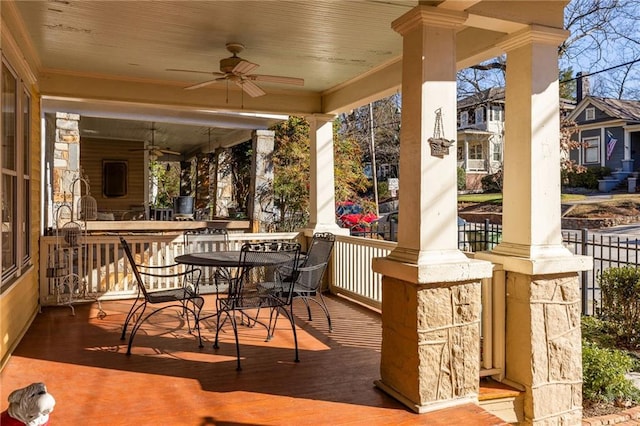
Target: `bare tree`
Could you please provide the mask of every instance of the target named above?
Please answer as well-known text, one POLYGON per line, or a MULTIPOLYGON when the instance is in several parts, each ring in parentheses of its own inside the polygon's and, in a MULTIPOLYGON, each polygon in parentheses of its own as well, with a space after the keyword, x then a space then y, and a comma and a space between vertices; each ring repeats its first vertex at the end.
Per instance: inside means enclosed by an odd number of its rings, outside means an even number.
POLYGON ((355 109, 342 117, 342 126, 339 132, 345 137, 357 141, 363 154, 365 162, 371 162, 371 127, 374 131, 375 151, 376 163, 397 165, 399 158, 399 144, 401 101, 400 94, 393 95, 376 101, 372 104, 373 116, 373 126, 371 126, 371 119, 369 105, 355 109))
POLYGON ((591 94, 599 96, 632 99, 638 99, 640 92, 640 30, 637 25, 640 20, 640 4, 635 0, 572 0, 565 9, 565 28, 572 33, 559 48, 561 69, 569 68, 589 76, 591 94))

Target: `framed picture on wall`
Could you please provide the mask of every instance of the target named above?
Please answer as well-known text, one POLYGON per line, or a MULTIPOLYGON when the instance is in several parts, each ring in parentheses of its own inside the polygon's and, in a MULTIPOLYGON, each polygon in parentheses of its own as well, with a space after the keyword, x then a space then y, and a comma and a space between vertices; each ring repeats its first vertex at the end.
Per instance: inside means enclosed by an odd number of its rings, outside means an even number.
POLYGON ((128 183, 128 165, 126 160, 103 160, 103 171, 102 175, 103 189, 103 193, 104 197, 122 197, 127 195, 128 183))

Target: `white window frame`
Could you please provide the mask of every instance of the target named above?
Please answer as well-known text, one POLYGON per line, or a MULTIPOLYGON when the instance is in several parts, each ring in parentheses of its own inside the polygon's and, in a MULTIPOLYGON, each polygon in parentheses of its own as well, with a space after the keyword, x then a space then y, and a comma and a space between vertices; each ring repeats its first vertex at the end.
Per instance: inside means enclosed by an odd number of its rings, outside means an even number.
POLYGON ((467 127, 469 124, 469 116, 468 111, 462 111, 460 114, 460 127, 467 127))
POLYGON ((485 108, 483 107, 479 107, 474 110, 475 119, 475 123, 477 124, 481 124, 485 122, 485 108))
MULTIPOLYGON (((5 56, 1 57, 0 78, 4 84, 4 72, 9 73, 13 79, 15 94, 14 116, 12 125, 15 133, 11 139, 15 153, 13 168, 5 168, 4 161, 0 161, 0 175, 2 182, 0 186, 0 197, 5 203, 10 195, 4 193, 6 179, 12 179, 11 185, 13 193, 11 199, 12 206, 6 211, 11 213, 3 219, 2 225, 11 231, 0 235, 0 242, 5 250, 7 244, 11 245, 11 264, 4 264, 5 260, 3 255, 2 278, 0 286, 0 293, 6 291, 24 271, 32 265, 32 250, 30 238, 31 224, 33 217, 30 206, 30 192, 34 189, 30 177, 31 160, 29 156, 31 140, 31 107, 32 100, 27 86, 5 56)), ((0 151, 0 160, 7 154, 4 145, 0 151)), ((0 123, 0 129, 6 126, 4 114, 0 123)), ((8 106, 3 104, 1 109, 5 111, 8 106)), ((2 100, 5 98, 3 93, 2 100)), ((3 144, 7 141, 2 140, 3 144)))
POLYGON ((595 107, 589 107, 585 109, 585 120, 595 120, 595 107))
POLYGON ((468 159, 473 160, 485 160, 485 153, 484 146, 482 142, 470 142, 468 146, 468 159))
POLYGON ((601 140, 599 136, 591 136, 589 137, 583 137, 581 140, 583 145, 582 152, 583 160, 583 164, 600 164, 601 144, 601 140), (588 157, 591 156, 591 158, 588 157))
POLYGON ((497 162, 502 162, 502 144, 500 143, 491 143, 492 151, 492 156, 491 154, 492 161, 497 162))

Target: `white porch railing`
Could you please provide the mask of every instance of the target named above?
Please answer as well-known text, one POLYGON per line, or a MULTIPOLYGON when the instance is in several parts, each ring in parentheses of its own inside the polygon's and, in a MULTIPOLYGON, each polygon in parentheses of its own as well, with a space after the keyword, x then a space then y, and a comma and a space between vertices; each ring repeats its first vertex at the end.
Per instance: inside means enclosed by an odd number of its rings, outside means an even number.
MULTIPOLYGON (((85 290, 73 296, 78 300, 83 298, 105 300, 135 297, 137 291, 130 269, 120 245, 118 236, 107 235, 82 237, 78 247, 65 248, 58 237, 41 237, 40 298, 42 306, 62 303, 57 290, 65 285, 77 286, 85 290), (54 270, 56 265, 66 267, 62 272, 54 270)), ((372 271, 371 260, 375 257, 385 257, 396 247, 397 243, 360 237, 346 236, 337 236, 330 269, 327 279, 331 293, 343 295, 380 311, 382 299, 382 275, 372 271)), ((504 370, 504 271, 495 270, 493 279, 482 280, 482 334, 481 348, 482 354, 481 375, 500 376, 504 370)), ((153 265, 173 264, 175 257, 185 253, 183 235, 161 235, 141 234, 125 236, 136 258, 142 263, 153 265)), ((306 241, 301 233, 265 233, 261 234, 229 233, 229 245, 231 250, 239 250, 243 242, 272 240, 299 241, 305 246, 306 241)), ((212 280, 207 279, 205 268, 200 288, 202 293, 210 293, 214 291, 212 280)), ((212 243, 208 250, 219 250, 220 238, 212 235, 212 243)), ((157 288, 169 288, 173 283, 159 281, 157 288)))
MULTIPOLYGON (((80 236, 77 246, 69 247, 61 237, 43 236, 40 240, 40 301, 43 306, 52 305, 69 302, 69 297, 74 300, 93 299, 108 300, 135 297, 137 290, 121 247, 118 236, 106 235, 102 236, 80 236)), ((137 260, 148 265, 162 265, 173 264, 175 257, 185 253, 183 234, 160 235, 140 234, 125 236, 137 260)), ((249 241, 298 240, 302 237, 298 232, 291 233, 271 233, 257 234, 231 233, 229 240, 230 249, 238 251, 243 243, 249 241)), ((203 293, 213 292, 213 284, 200 286, 203 293)), ((173 284, 161 283, 158 288, 168 288, 173 284)), ((220 245, 212 244, 209 249, 214 250, 220 245)), ((203 283, 213 281, 202 279, 203 283)))
POLYGON ((336 236, 336 241, 334 249, 333 264, 330 286, 332 293, 343 294, 359 302, 377 309, 381 309, 382 295, 382 275, 374 273, 371 267, 371 260, 375 257, 385 257, 396 247, 397 243, 388 241, 348 236, 336 236))
POLYGON ((487 160, 481 159, 468 159, 466 164, 468 172, 469 171, 485 171, 487 170, 486 161, 487 160))
MULTIPOLYGON (((337 236, 334 252, 332 273, 330 279, 330 288, 332 293, 342 294, 359 302, 377 309, 381 309, 382 297, 382 276, 371 269, 371 260, 375 257, 385 257, 396 247, 397 243, 360 237, 342 236, 337 236)), ((504 271, 495 268, 493 279, 482 279, 481 354, 481 376, 493 376, 499 380, 503 379, 505 356, 505 286, 504 271)))

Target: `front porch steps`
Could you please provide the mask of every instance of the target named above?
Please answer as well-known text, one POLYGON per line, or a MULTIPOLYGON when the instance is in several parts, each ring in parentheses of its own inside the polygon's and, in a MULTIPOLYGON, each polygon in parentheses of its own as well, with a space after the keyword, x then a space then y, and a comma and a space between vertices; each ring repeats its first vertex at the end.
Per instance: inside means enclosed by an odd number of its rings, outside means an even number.
POLYGON ((480 381, 479 402, 480 407, 492 414, 511 424, 517 424, 524 420, 524 393, 514 388, 489 378, 482 378, 480 381))

